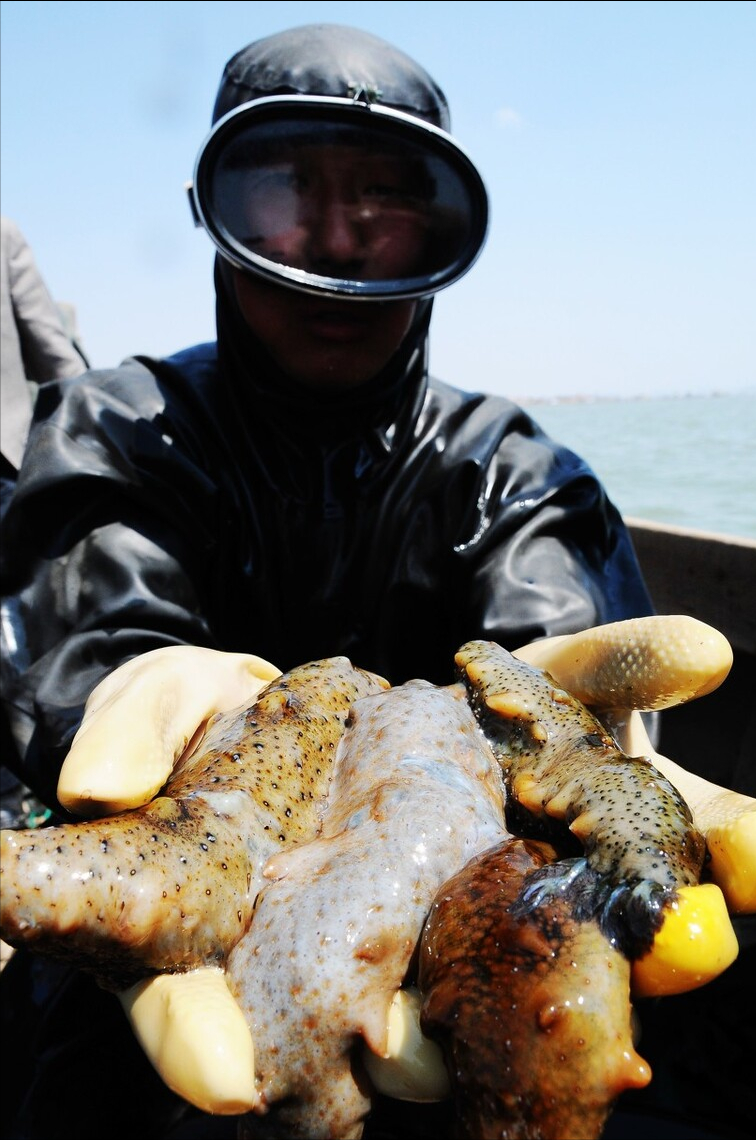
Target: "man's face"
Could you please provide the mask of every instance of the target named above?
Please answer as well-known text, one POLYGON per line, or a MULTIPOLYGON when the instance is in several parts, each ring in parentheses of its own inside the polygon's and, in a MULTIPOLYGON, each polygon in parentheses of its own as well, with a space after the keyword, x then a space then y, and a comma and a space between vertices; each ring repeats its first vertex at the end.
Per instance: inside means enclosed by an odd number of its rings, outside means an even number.
POLYGON ((250 164, 238 187, 244 222, 243 241, 250 251, 272 262, 326 277, 367 281, 405 279, 421 274, 426 254, 431 218, 426 179, 421 165, 384 149, 365 146, 332 144, 328 145, 279 146, 274 154, 250 164))
POLYGON ((285 374, 305 387, 326 391, 346 390, 367 383, 380 372, 399 348, 411 326, 417 303, 411 300, 379 302, 340 301, 301 293, 234 270, 233 275, 238 302, 247 324, 285 374))
POLYGON ((458 278, 474 260, 486 235, 487 197, 479 176, 453 140, 421 120, 386 107, 374 108, 345 99, 285 96, 253 100, 218 121, 200 152, 190 193, 195 218, 208 232, 228 266, 243 317, 283 372, 305 386, 336 389, 362 385, 383 371, 409 333, 419 302, 458 278))
MULTIPOLYGON (((273 264, 340 281, 360 282, 405 280, 425 272, 431 228, 432 191, 427 169, 420 159, 374 139, 366 142, 350 132, 347 141, 274 138, 255 147, 245 146, 238 162, 231 153, 233 177, 222 181, 227 205, 223 215, 234 218, 233 233, 251 252, 273 264)), ((307 294, 234 270, 236 296, 248 326, 287 375, 307 387, 331 391, 359 386, 375 377, 398 350, 411 325, 416 309, 416 301, 362 301, 307 294)))

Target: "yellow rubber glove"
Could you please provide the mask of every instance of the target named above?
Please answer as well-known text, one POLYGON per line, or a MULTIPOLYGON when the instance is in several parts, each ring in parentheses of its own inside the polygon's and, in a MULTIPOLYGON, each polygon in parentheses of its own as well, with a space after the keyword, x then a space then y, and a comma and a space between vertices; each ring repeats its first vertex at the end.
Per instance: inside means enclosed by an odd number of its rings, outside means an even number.
POLYGON ((578 633, 539 641, 517 650, 515 656, 550 673, 556 682, 591 707, 613 733, 623 751, 632 756, 646 756, 667 777, 689 804, 695 824, 705 837, 711 855, 710 876, 723 892, 731 913, 756 912, 756 800, 706 780, 659 753, 652 747, 639 711, 668 708, 708 694, 724 681, 732 665, 732 650, 725 637, 711 627, 687 615, 661 615, 608 624, 578 633))
POLYGON ((696 827, 705 837, 710 856, 708 872, 713 882, 682 888, 648 954, 633 965, 634 996, 659 996, 693 989, 721 973, 735 959, 739 947, 727 913, 756 912, 756 799, 711 783, 657 752, 651 745, 639 710, 663 709, 708 694, 725 680, 732 663, 732 651, 726 639, 714 629, 689 616, 677 615, 634 619, 538 642, 516 651, 518 657, 550 673, 554 680, 593 708, 629 756, 645 756, 674 785, 689 805, 696 827))
MULTIPOLYGON (((61 771, 58 788, 59 801, 73 812, 88 816, 108 815, 150 802, 167 780, 180 756, 200 742, 207 722, 214 715, 253 701, 256 694, 281 673, 272 663, 254 655, 227 653, 199 647, 175 646, 148 652, 121 666, 96 687, 87 702, 82 722, 61 771)), ((231 1115, 251 1110, 258 1100, 254 1079, 253 1045, 250 1031, 219 969, 204 968, 185 973, 167 974, 147 979, 119 996, 133 1030, 153 1065, 169 1087, 204 1111, 231 1115)))
POLYGON ((62 805, 76 814, 91 817, 111 814, 148 803, 162 787, 182 753, 199 742, 209 717, 251 701, 260 689, 280 675, 280 670, 260 657, 188 646, 173 646, 151 651, 119 667, 95 688, 86 704, 83 720, 61 769, 57 794, 62 805))

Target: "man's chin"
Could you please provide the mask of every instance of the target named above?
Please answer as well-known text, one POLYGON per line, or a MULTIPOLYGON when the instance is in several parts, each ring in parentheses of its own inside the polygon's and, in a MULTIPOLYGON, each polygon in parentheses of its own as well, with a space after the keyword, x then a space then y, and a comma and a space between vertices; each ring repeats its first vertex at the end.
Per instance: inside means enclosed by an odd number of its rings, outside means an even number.
POLYGON ((361 371, 355 372, 354 368, 335 367, 326 367, 318 368, 304 367, 293 370, 286 369, 288 375, 301 387, 311 391, 319 391, 325 393, 335 393, 349 391, 369 383, 377 373, 373 370, 366 374, 361 371))

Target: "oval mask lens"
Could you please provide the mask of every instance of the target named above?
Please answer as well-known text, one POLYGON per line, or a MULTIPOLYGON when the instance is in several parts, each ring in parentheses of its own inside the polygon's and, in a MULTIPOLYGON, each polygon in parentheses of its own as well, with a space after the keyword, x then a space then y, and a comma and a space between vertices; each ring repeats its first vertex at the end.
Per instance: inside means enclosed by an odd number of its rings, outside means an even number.
POLYGON ((236 110, 221 120, 207 140, 197 164, 193 191, 195 210, 223 255, 238 267, 307 291, 370 298, 420 296, 437 291, 465 273, 477 256, 485 239, 487 208, 485 189, 474 166, 448 135, 404 114, 345 101, 278 98, 259 101, 236 110))

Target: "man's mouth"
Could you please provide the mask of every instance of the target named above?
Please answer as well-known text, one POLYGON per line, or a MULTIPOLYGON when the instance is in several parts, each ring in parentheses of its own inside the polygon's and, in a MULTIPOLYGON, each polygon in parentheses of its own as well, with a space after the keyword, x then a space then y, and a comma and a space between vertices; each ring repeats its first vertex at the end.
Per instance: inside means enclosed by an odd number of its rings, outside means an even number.
POLYGON ((363 306, 346 306, 340 305, 315 308, 302 315, 302 322, 308 332, 316 338, 335 342, 347 343, 363 338, 370 325, 369 313, 363 311, 363 306))

